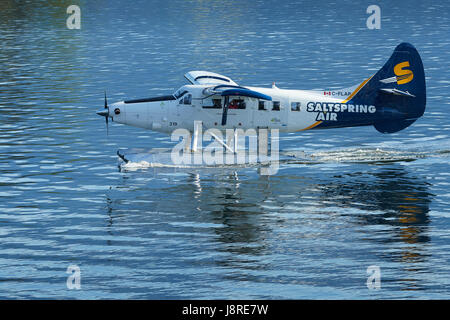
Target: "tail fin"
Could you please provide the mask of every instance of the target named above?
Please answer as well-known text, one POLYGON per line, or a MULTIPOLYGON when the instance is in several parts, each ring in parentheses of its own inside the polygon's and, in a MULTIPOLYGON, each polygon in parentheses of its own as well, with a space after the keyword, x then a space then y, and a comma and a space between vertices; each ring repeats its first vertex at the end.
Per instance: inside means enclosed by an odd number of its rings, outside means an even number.
POLYGON ((382 68, 372 77, 367 82, 351 99, 355 103, 361 103, 375 105, 377 110, 377 119, 374 123, 374 127, 380 132, 385 133, 393 133, 401 130, 409 126, 416 120, 424 114, 426 102, 426 91, 425 78, 423 66, 421 59, 416 49, 410 43, 401 43, 396 48, 390 58, 382 68))

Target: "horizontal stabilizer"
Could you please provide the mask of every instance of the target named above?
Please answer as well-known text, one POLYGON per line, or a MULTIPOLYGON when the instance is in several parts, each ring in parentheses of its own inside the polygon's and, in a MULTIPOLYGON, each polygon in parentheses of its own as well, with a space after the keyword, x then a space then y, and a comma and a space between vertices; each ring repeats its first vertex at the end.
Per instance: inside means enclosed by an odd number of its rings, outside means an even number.
POLYGON ((382 88, 384 89, 380 89, 380 91, 387 93, 398 95, 408 96, 411 97, 415 97, 415 95, 411 94, 407 91, 402 91, 394 88, 392 89, 382 88))

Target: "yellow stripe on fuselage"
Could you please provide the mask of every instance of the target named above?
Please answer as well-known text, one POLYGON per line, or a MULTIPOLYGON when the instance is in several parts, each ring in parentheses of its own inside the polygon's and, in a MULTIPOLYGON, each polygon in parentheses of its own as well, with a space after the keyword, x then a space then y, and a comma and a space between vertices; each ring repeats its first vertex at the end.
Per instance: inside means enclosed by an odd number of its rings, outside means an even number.
POLYGON ((354 90, 352 94, 343 101, 340 103, 345 103, 349 101, 349 100, 354 97, 353 96, 357 94, 362 87, 373 77, 371 77, 369 78, 364 81, 354 90))
MULTIPOLYGON (((372 77, 370 77, 362 82, 346 99, 341 102, 341 103, 345 103, 349 101, 352 97, 358 93, 359 91, 372 77)), ((297 131, 303 131, 311 129, 322 123, 324 121, 317 121, 317 122, 311 125, 306 128, 297 131)))
POLYGON ((308 130, 313 128, 323 122, 321 121, 317 121, 317 122, 303 129, 297 130, 299 131, 303 131, 308 130))

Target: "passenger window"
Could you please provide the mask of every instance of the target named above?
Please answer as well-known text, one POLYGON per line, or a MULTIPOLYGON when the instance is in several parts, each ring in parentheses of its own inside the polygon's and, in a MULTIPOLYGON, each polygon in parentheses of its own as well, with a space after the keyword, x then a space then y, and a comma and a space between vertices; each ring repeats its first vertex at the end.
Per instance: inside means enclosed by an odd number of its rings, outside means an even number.
POLYGON ((212 99, 213 103, 213 107, 216 108, 222 108, 222 106, 221 99, 212 99))
POLYGON ((272 110, 275 111, 280 111, 280 102, 278 101, 273 101, 273 105, 272 110))
POLYGON ((266 110, 265 105, 265 101, 259 101, 258 106, 258 110, 266 110))
MULTIPOLYGON (((221 99, 212 99, 212 103, 211 104, 213 105, 204 105, 203 108, 210 108, 221 109, 222 107, 221 99)), ((211 102, 205 102, 208 104, 211 102)))
POLYGON ((291 111, 300 111, 300 104, 301 106, 300 102, 292 102, 291 105, 291 111))

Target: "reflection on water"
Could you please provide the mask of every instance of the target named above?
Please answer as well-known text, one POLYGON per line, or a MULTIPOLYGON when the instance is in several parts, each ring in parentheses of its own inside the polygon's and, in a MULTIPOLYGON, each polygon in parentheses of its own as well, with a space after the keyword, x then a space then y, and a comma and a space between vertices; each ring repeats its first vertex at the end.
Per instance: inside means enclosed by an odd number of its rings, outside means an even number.
MULTIPOLYGON (((157 235, 167 231, 166 227, 160 228, 154 220, 160 221, 159 206, 165 207, 164 221, 174 229, 170 231, 173 240, 182 234, 184 244, 203 247, 201 255, 212 258, 213 262, 197 261, 199 268, 204 262, 211 268, 220 270, 220 277, 227 281, 307 285, 317 284, 317 277, 324 277, 318 282, 327 285, 336 285, 327 268, 320 267, 324 261, 333 261, 336 255, 341 256, 346 267, 341 270, 331 262, 331 268, 346 278, 355 271, 354 267, 367 260, 367 251, 382 268, 393 263, 403 264, 402 276, 392 284, 388 283, 383 286, 407 290, 422 287, 418 284, 422 281, 416 274, 417 269, 424 273, 430 254, 427 249, 429 226, 429 206, 433 198, 427 182, 402 165, 372 166, 366 171, 345 171, 339 174, 332 173, 316 176, 308 168, 288 167, 278 176, 259 176, 251 171, 238 172, 226 169, 218 170, 213 174, 207 171, 184 172, 160 168, 131 174, 108 193, 107 213, 111 220, 130 213, 126 206, 132 203, 135 213, 142 212, 142 217, 157 235), (289 260, 316 267, 313 270, 291 265, 281 274, 289 260), (128 178, 133 180, 139 176, 147 177, 138 187, 128 185, 128 178), (167 184, 155 191, 153 183, 155 179, 165 180, 167 184), (129 199, 120 189, 128 190, 133 189, 136 199, 129 199), (361 245, 369 250, 356 250, 353 243, 361 245), (159 193, 166 195, 165 200, 158 197, 159 193)), ((114 224, 112 228, 120 235, 122 226, 114 224)), ((139 224, 136 233, 146 232, 139 224)), ((360 273, 358 290, 363 290, 360 273)))
POLYGON ((332 183, 320 186, 324 193, 323 199, 334 199, 338 207, 351 207, 366 211, 375 211, 375 214, 362 214, 358 216, 362 224, 399 226, 398 234, 393 235, 391 239, 386 239, 382 241, 404 241, 409 243, 426 242, 430 239, 420 234, 426 233, 426 228, 429 222, 428 214, 431 194, 427 191, 429 184, 419 178, 407 173, 402 166, 386 169, 381 166, 382 170, 371 173, 352 173, 341 176, 336 176, 332 183))
POLYGON ((389 232, 383 232, 381 238, 376 232, 363 234, 368 241, 373 241, 375 245, 384 245, 399 243, 399 250, 392 252, 386 252, 381 255, 387 260, 402 263, 408 274, 408 278, 403 285, 402 290, 416 290, 420 288, 413 274, 419 271, 423 271, 421 267, 415 267, 416 264, 425 264, 430 253, 427 249, 426 243, 430 242, 429 231, 430 220, 428 214, 433 195, 428 191, 429 186, 427 182, 408 172, 402 166, 385 168, 370 174, 353 173, 338 177, 333 183, 322 187, 327 198, 342 199, 335 202, 338 207, 357 208, 362 211, 350 215, 357 223, 377 231, 379 227, 390 226, 389 232))

